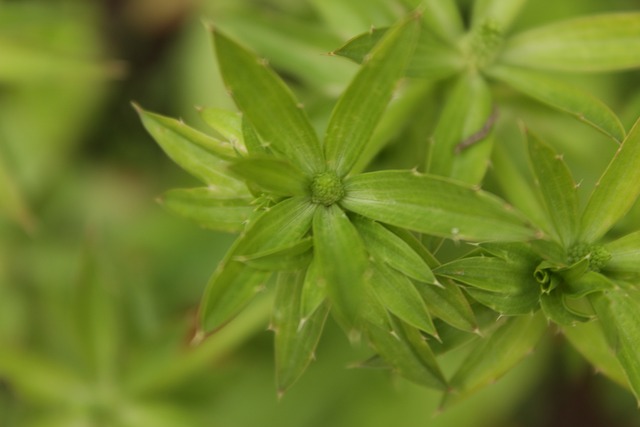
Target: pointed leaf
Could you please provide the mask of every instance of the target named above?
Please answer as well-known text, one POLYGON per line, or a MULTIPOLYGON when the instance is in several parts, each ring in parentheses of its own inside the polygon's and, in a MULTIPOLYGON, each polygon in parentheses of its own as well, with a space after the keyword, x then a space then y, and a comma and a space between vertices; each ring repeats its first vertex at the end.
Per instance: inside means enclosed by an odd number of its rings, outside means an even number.
POLYGON ((247 197, 228 195, 207 187, 188 189, 174 189, 163 194, 159 201, 169 211, 195 222, 202 227, 225 232, 238 232, 242 230, 254 209, 250 204, 251 199, 247 197))
POLYGON ((286 243, 281 246, 247 255, 238 255, 233 260, 242 262, 253 268, 260 270, 274 271, 285 270, 296 270, 307 266, 312 258, 312 253, 311 249, 313 245, 311 236, 301 240, 286 243))
POLYGON ((473 6, 472 27, 477 27, 488 22, 498 26, 501 32, 506 32, 515 20, 528 0, 476 0, 473 6))
POLYGON ((319 141, 305 113, 290 90, 270 68, 254 54, 245 49, 218 31, 213 31, 214 41, 221 74, 226 85, 239 108, 249 119, 257 132, 270 147, 284 154, 297 166, 306 172, 315 173, 322 171, 324 163, 319 141))
POLYGON ((640 118, 635 124, 596 185, 583 212, 582 221, 581 239, 585 242, 594 242, 604 235, 611 227, 629 211, 640 194, 640 168, 637 161, 640 157, 640 118))
POLYGON ((495 381, 511 369, 526 356, 532 352, 547 327, 542 316, 538 314, 521 316, 507 319, 501 327, 494 332, 491 336, 480 341, 478 345, 463 362, 450 381, 453 393, 446 396, 444 402, 445 406, 495 381))
POLYGON ((333 309, 339 320, 347 330, 349 336, 358 328, 366 302, 366 289, 365 274, 368 264, 368 259, 364 245, 358 233, 345 214, 336 204, 328 206, 318 206, 313 221, 313 227, 314 249, 318 264, 320 278, 326 283, 328 296, 332 304, 333 309))
POLYGON ((519 293, 529 287, 538 287, 533 277, 533 271, 529 269, 527 265, 507 262, 501 259, 490 257, 470 257, 455 260, 434 269, 434 273, 439 276, 447 277, 483 290, 500 293, 506 293, 508 294, 519 293))
POLYGON ((443 321, 459 329, 469 332, 475 332, 478 328, 477 323, 473 312, 467 300, 458 286, 450 281, 446 280, 441 283, 441 286, 429 286, 422 284, 418 284, 417 288, 423 299, 427 307, 429 312, 443 321))
POLYGON ((446 388, 446 381, 429 346, 418 330, 397 320, 390 319, 390 323, 386 327, 374 326, 368 327, 368 336, 375 350, 402 376, 414 382, 427 387, 442 390, 446 388))
POLYGON ((426 306, 419 292, 410 280, 406 277, 383 264, 373 263, 373 273, 370 279, 371 287, 383 306, 396 316, 405 322, 434 336, 437 336, 437 332, 434 326, 426 306))
POLYGON ((461 76, 448 98, 435 130, 429 156, 428 172, 437 175, 447 176, 472 184, 478 184, 482 179, 489 164, 489 160, 493 143, 490 126, 492 111, 492 96, 484 79, 479 73, 468 73, 461 76), (465 142, 479 134, 478 140, 464 148, 465 142), (482 135, 477 133, 487 133, 482 135))
POLYGON ((640 352, 638 352, 638 344, 640 340, 640 291, 632 286, 620 283, 618 288, 609 291, 594 295, 591 299, 609 344, 615 350, 616 356, 625 372, 629 385, 638 400, 640 400, 640 352))
POLYGON ((304 270, 293 272, 279 273, 274 304, 272 327, 275 332, 275 348, 276 382, 279 395, 283 393, 298 380, 314 357, 314 352, 321 335, 328 311, 328 307, 326 303, 323 309, 315 311, 311 318, 303 319, 301 315, 301 298, 304 280, 304 270))
POLYGON ((326 299, 326 283, 320 275, 320 271, 318 258, 314 257, 311 261, 306 271, 301 299, 301 316, 303 319, 311 316, 322 304, 326 299))
POLYGON ((515 293, 499 293, 487 291, 476 288, 466 288, 465 291, 471 298, 483 305, 502 315, 509 316, 528 315, 536 312, 539 308, 539 298, 540 292, 539 287, 531 287, 515 293))
POLYGON ((309 231, 315 206, 300 198, 291 198, 283 201, 257 216, 247 227, 245 233, 238 238, 219 265, 208 283, 200 308, 201 325, 205 332, 218 328, 239 311, 264 285, 271 273, 251 269, 241 262, 234 260, 238 256, 247 255, 281 246, 286 243, 300 240, 309 231))
POLYGON ((402 239, 391 231, 380 224, 364 218, 360 217, 353 221, 371 255, 386 263, 391 267, 411 278, 415 280, 427 283, 437 283, 436 279, 426 262, 402 239))
POLYGON ((242 115, 238 112, 226 110, 218 108, 200 108, 198 111, 201 117, 208 126, 217 132, 228 141, 230 142, 233 147, 245 152, 242 131, 242 115))
POLYGON ((454 0, 402 0, 406 5, 411 8, 420 10, 422 19, 426 27, 444 40, 451 42, 456 41, 459 36, 463 33, 464 29, 463 21, 460 15, 459 8, 454 0))
POLYGON ((611 254, 611 258, 605 266, 606 271, 611 271, 631 273, 640 273, 640 231, 636 231, 605 245, 606 250, 611 254))
POLYGON ((340 176, 346 175, 352 168, 371 137, 378 122, 391 98, 395 86, 402 75, 414 48, 418 33, 418 22, 414 16, 387 31, 373 50, 352 82, 341 97, 333 110, 327 129, 325 139, 325 154, 330 167, 340 176))
POLYGON ((245 147, 248 153, 252 155, 265 154, 270 154, 268 148, 264 145, 253 126, 247 118, 246 116, 242 116, 242 133, 245 147))
POLYGON ((640 13, 615 13, 581 17, 549 24, 526 31, 510 38, 501 57, 504 62, 521 66, 548 70, 575 71, 581 72, 622 70, 640 66, 640 13))
POLYGON ((444 178, 420 174, 409 171, 380 171, 353 176, 344 182, 346 195, 340 203, 344 208, 374 220, 404 228, 437 236, 471 240, 524 240, 536 237, 536 231, 529 227, 524 219, 502 200, 488 193, 444 178))
POLYGON ((491 67, 487 71, 490 76, 506 83, 518 91, 556 109, 570 114, 593 127, 602 133, 618 142, 624 139, 625 131, 617 116, 601 101, 578 88, 562 81, 552 78, 538 72, 512 66, 502 66, 491 67))
POLYGON ((550 146, 544 143, 536 136, 530 132, 528 142, 528 149, 531 168, 536 178, 536 184, 540 190, 547 212, 564 247, 571 247, 575 242, 578 225, 578 204, 577 187, 568 168, 561 155, 557 154, 550 146))
POLYGON ((548 293, 542 293, 540 296, 540 305, 547 318, 560 326, 571 327, 579 323, 583 323, 592 319, 589 317, 575 314, 566 307, 562 293, 557 289, 556 289, 548 293))
POLYGON ((255 187, 278 196, 303 196, 309 194, 310 181, 301 171, 284 159, 280 159, 268 156, 253 156, 236 160, 228 167, 231 171, 250 182, 255 187))

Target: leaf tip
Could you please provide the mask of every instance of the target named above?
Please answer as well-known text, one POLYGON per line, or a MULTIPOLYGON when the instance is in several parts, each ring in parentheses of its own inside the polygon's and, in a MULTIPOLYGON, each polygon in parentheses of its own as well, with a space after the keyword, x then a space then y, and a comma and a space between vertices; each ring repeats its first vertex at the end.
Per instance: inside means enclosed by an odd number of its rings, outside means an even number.
POLYGON ((144 111, 140 105, 140 104, 135 101, 131 101, 131 104, 134 109, 137 113, 141 115, 144 111))

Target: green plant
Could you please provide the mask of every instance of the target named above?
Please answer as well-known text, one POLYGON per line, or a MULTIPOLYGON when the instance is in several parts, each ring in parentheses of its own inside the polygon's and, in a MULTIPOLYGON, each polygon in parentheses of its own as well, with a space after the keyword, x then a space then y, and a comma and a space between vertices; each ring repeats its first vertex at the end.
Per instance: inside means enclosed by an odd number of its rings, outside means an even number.
MULTIPOLYGON (((266 63, 216 29, 212 31, 222 78, 242 114, 203 108, 201 116, 220 137, 206 135, 178 121, 137 108, 147 130, 174 161, 207 185, 201 188, 168 191, 161 200, 168 209, 213 229, 241 233, 210 280, 200 308, 201 336, 222 327, 261 290, 275 293, 271 328, 275 331, 277 386, 281 393, 294 383, 310 362, 329 312, 352 341, 365 340, 377 354, 364 365, 389 367, 414 382, 445 391, 445 404, 480 388, 506 372, 534 348, 546 329, 545 320, 554 323, 595 366, 640 396, 640 359, 635 349, 640 343, 640 295, 637 287, 640 246, 637 232, 612 240, 604 236, 632 208, 639 195, 640 124, 627 133, 611 109, 592 96, 535 70, 603 71, 637 67, 640 15, 633 13, 577 19, 503 39, 522 2, 489 1, 474 2, 470 28, 466 32, 454 1, 406 2, 421 9, 388 29, 376 30, 356 38, 334 53, 361 61, 363 66, 334 106, 321 144, 302 105, 266 63), (504 157, 493 173, 512 205, 479 187, 492 155, 492 92, 487 79, 499 80, 538 100, 580 118, 621 145, 582 210, 576 185, 562 155, 533 135, 528 136, 527 150, 530 175, 507 166, 517 161, 504 157), (363 172, 388 141, 374 133, 404 74, 441 85, 447 103, 433 128, 429 154, 412 170, 379 170, 363 172), (437 358, 467 343, 468 355, 452 375, 444 375, 437 358), (446 263, 434 253, 445 238, 455 244, 446 263)), ((412 98, 409 93, 422 83, 403 81, 398 92, 419 106, 423 97, 412 98)), ((394 117, 399 130, 407 117, 394 117)), ((411 139, 412 144, 425 144, 425 137, 411 139)))

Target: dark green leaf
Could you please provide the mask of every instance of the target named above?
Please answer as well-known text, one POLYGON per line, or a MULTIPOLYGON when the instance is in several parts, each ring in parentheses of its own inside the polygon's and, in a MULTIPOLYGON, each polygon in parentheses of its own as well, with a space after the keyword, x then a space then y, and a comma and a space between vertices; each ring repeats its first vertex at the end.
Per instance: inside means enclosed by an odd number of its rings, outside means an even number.
POLYGON ((582 220, 581 241, 589 243, 594 242, 604 235, 611 227, 629 211, 640 194, 640 168, 637 163, 640 156, 640 118, 635 124, 601 177, 592 193, 583 213, 582 220))
POLYGON ((562 292, 556 289, 548 293, 542 293, 540 296, 540 305, 544 313, 549 320, 559 325, 567 327, 571 327, 579 323, 587 322, 592 319, 590 317, 576 314, 571 310, 568 309, 564 301, 562 292))
POLYGON ((228 232, 238 232, 242 230, 254 209, 250 204, 251 199, 247 197, 239 197, 219 192, 218 190, 207 187, 188 189, 177 189, 166 192, 159 200, 161 204, 171 212, 193 221, 205 228, 228 232))
POLYGON ((415 231, 455 239, 482 240, 524 240, 536 237, 536 233, 517 212, 503 201, 488 193, 444 178, 424 175, 409 171, 380 171, 354 176, 345 181, 346 197, 340 202, 344 208, 374 220, 415 231))
POLYGON ((395 86, 402 75, 414 48, 418 33, 418 23, 416 17, 411 17, 388 31, 375 47, 352 82, 340 98, 333 111, 328 125, 325 140, 325 152, 328 164, 341 177, 346 175, 353 167, 374 131, 375 127, 391 98, 395 86))
POLYGON ((447 277, 483 290, 500 293, 512 294, 522 292, 528 287, 536 287, 538 286, 533 277, 533 271, 529 269, 529 265, 508 262, 498 258, 490 257, 470 257, 455 260, 434 269, 434 273, 439 276, 447 277))
POLYGON ((254 188, 258 188, 275 195, 280 196, 304 196, 309 194, 310 190, 310 180, 298 169, 285 160, 266 156, 253 156, 235 160, 229 167, 231 171, 250 182, 254 188))
POLYGON ((417 284, 416 286, 424 301, 429 312, 443 321, 459 329, 469 332, 477 332, 478 326, 474 314, 467 300, 458 286, 454 283, 445 279, 440 286, 430 286, 423 284, 417 284))
POLYGON ((539 286, 534 287, 533 286, 516 293, 497 293, 474 288, 466 288, 465 291, 472 298, 483 305, 502 315, 510 316, 527 315, 534 313, 539 309, 539 297, 540 293, 539 286))
POLYGON ((590 94, 580 89, 562 81, 554 79, 536 71, 532 71, 512 66, 493 66, 487 70, 489 75, 506 83, 518 91, 552 107, 570 114, 618 142, 623 141, 625 134, 624 128, 617 117, 608 106, 590 94))
POLYGON ((270 147, 284 154, 295 164, 307 173, 317 173, 323 170, 324 163, 319 141, 305 113, 290 90, 274 72, 259 58, 219 32, 214 30, 214 42, 221 73, 227 87, 241 111, 246 115, 259 134, 270 147))

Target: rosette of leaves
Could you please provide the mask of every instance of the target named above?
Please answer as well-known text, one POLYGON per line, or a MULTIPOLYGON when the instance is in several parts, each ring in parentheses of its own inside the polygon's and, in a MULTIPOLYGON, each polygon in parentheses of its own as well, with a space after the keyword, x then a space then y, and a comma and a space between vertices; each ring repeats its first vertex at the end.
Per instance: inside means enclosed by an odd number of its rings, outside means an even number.
MULTIPOLYGON (((513 200, 516 206, 526 206, 534 221, 550 238, 528 243, 481 243, 473 255, 444 264, 433 271, 436 275, 454 279, 465 286, 466 293, 475 300, 511 319, 514 324, 522 317, 530 318, 533 313, 542 312, 549 322, 556 324, 574 346, 600 371, 632 390, 636 397, 640 397, 640 356, 637 350, 640 342, 640 231, 609 241, 605 235, 632 207, 640 194, 638 160, 640 156, 640 120, 638 120, 599 179, 584 208, 580 209, 576 185, 562 155, 531 133, 528 139, 528 156, 534 181, 531 186, 523 174, 503 178, 501 183, 508 194, 521 194, 520 200, 513 200)), ((525 335, 522 330, 520 336, 505 344, 513 351, 517 348, 523 357, 540 335, 525 335), (527 340, 529 348, 512 345, 527 340)), ((452 380, 452 387, 467 387, 466 368, 473 365, 474 355, 452 380)))
POLYGON ((438 264, 409 230, 446 238, 479 241, 519 241, 533 239, 539 232, 502 200, 482 190, 444 178, 401 169, 361 173, 352 170, 369 143, 375 127, 390 99, 414 48, 419 28, 417 16, 410 16, 386 32, 334 107, 322 145, 302 106, 278 76, 260 58, 216 30, 212 34, 222 77, 243 116, 203 109, 204 118, 231 141, 226 144, 191 129, 181 122, 139 110, 144 124, 154 138, 178 164, 208 185, 202 188, 169 192, 164 199, 167 206, 212 228, 242 232, 210 279, 199 311, 203 333, 221 328, 267 286, 271 275, 277 273, 272 325, 275 333, 277 383, 282 392, 300 376, 311 359, 329 311, 351 339, 364 335, 387 362, 403 375, 421 384, 442 389, 447 385, 427 341, 438 336, 431 315, 469 332, 478 328, 470 308, 457 286, 439 284, 429 269, 438 264))
MULTIPOLYGON (((480 0, 472 2, 469 24, 464 23, 460 9, 454 0, 403 0, 406 6, 422 8, 422 29, 419 41, 406 71, 408 76, 439 83, 438 87, 445 87, 444 104, 439 120, 434 126, 424 167, 427 172, 451 177, 472 183, 480 183, 489 163, 493 137, 489 127, 496 117, 494 83, 503 84, 524 95, 577 118, 618 142, 624 140, 625 132, 618 118, 603 102, 581 89, 570 84, 562 73, 591 73, 623 70, 640 67, 640 13, 632 12, 603 14, 569 19, 511 34, 510 29, 527 0, 480 0), (452 84, 442 84, 447 78, 452 84)), ((362 61, 376 42, 388 29, 379 28, 355 37, 333 53, 358 62, 362 61)))

